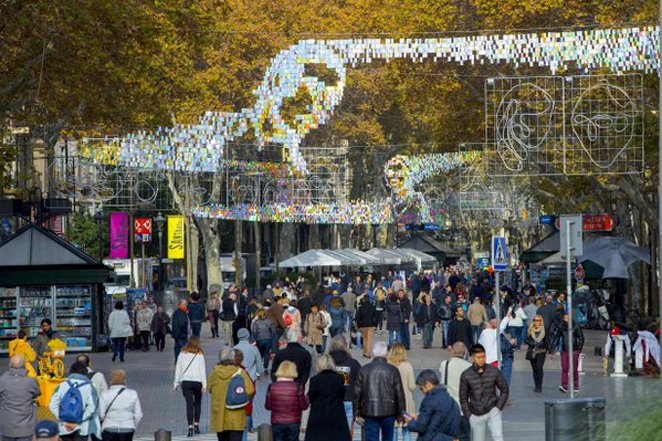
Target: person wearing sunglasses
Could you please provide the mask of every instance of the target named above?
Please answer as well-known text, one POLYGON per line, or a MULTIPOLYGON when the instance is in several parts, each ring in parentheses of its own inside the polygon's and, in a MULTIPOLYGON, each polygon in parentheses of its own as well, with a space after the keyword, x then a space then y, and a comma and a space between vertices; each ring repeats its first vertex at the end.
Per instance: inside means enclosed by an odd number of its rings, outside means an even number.
POLYGON ((542 393, 543 375, 543 369, 548 349, 547 338, 543 316, 538 314, 534 317, 533 321, 529 327, 525 341, 528 346, 526 354, 526 359, 530 361, 533 373, 535 387, 533 392, 542 393))

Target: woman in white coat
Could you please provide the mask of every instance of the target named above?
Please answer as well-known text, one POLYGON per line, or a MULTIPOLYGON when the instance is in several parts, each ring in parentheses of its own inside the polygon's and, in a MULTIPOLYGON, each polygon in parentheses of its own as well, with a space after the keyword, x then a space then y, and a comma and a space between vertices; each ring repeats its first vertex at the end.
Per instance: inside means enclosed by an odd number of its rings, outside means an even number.
POLYGON ((183 347, 177 359, 173 389, 177 391, 180 387, 186 401, 188 428, 187 436, 190 437, 200 433, 199 424, 201 413, 201 406, 202 394, 206 392, 207 382, 206 365, 203 348, 201 347, 199 338, 195 336, 191 336, 187 345, 183 347))
POLYGON ((113 346, 113 354, 112 361, 115 362, 119 354, 120 362, 124 362, 124 356, 127 338, 133 334, 131 323, 128 313, 124 309, 124 305, 122 301, 118 301, 115 305, 115 309, 110 313, 108 320, 108 327, 109 333, 113 346))

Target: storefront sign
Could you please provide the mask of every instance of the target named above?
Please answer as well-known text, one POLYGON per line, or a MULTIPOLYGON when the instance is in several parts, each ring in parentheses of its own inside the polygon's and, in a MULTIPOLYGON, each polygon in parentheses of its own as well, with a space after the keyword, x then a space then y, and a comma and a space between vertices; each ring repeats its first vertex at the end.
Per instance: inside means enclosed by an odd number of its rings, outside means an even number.
POLYGON ((185 255, 185 228, 184 217, 180 215, 171 215, 167 217, 167 224, 168 244, 167 255, 168 259, 184 259, 185 255))
MULTIPOLYGON (((583 228, 583 232, 594 232, 603 231, 607 232, 612 231, 618 224, 617 218, 608 214, 582 214, 583 228)), ((555 223, 558 230, 560 230, 560 219, 557 218, 555 223)))
POLYGON ((125 259, 129 257, 129 236, 130 232, 129 227, 129 214, 126 212, 112 212, 110 215, 110 259, 125 259))

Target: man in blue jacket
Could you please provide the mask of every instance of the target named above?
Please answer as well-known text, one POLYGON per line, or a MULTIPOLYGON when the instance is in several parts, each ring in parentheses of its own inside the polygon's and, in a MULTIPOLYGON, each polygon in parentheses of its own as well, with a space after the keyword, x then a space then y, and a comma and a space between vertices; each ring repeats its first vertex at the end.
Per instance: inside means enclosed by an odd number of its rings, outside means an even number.
POLYGON ((448 393, 445 388, 439 385, 439 378, 433 370, 425 370, 417 376, 416 383, 425 396, 421 403, 419 415, 415 418, 407 414, 404 416, 410 431, 419 432, 419 441, 455 441, 458 436, 460 420, 460 409, 456 402, 448 393))

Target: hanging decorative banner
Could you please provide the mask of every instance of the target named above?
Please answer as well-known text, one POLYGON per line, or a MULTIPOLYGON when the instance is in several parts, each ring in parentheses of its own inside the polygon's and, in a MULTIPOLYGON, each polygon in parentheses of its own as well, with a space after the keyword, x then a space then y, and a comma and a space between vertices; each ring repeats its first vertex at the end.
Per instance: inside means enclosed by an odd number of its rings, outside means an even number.
POLYGON ((129 214, 126 212, 112 212, 110 215, 110 259, 125 259, 129 257, 129 236, 130 232, 129 223, 129 214))
POLYGON ((168 259, 184 259, 185 255, 185 225, 184 216, 178 215, 169 215, 167 218, 167 224, 168 244, 167 255, 168 259))
POLYGON ((252 92, 257 98, 252 107, 235 112, 205 112, 195 125, 178 124, 172 127, 162 127, 152 132, 140 131, 121 137, 109 137, 99 141, 97 146, 82 143, 81 150, 85 156, 104 164, 140 168, 197 172, 224 169, 223 153, 228 143, 236 141, 249 132, 255 135, 258 151, 268 144, 282 145, 283 162, 290 163, 294 172, 304 175, 308 170, 307 161, 299 148, 307 134, 328 122, 344 95, 348 68, 379 60, 406 59, 419 63, 429 59, 435 62, 450 62, 462 65, 509 63, 515 67, 547 67, 553 76, 572 65, 582 71, 605 69, 617 74, 633 71, 653 72, 659 69, 658 27, 639 27, 560 32, 470 36, 426 39, 387 39, 303 40, 281 51, 274 57, 261 82, 252 92), (304 91, 310 100, 308 113, 296 114, 290 119, 283 115, 284 104, 304 91), (327 84, 319 78, 306 73, 308 65, 324 65, 337 76, 336 84, 327 84))

